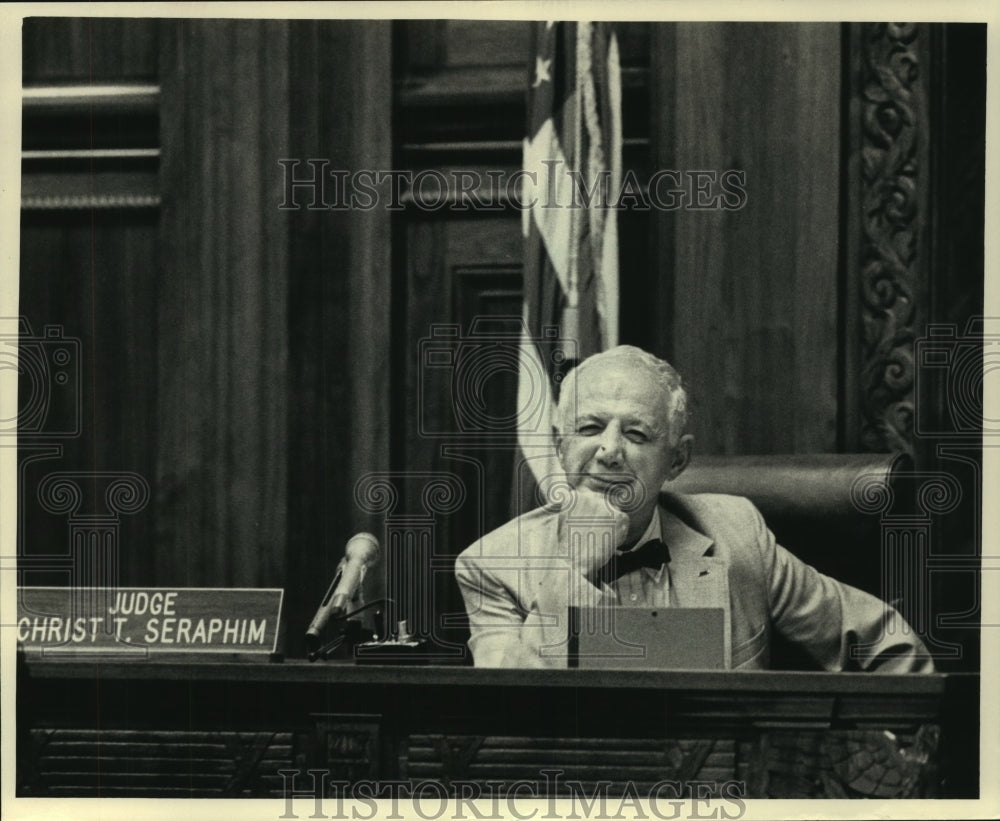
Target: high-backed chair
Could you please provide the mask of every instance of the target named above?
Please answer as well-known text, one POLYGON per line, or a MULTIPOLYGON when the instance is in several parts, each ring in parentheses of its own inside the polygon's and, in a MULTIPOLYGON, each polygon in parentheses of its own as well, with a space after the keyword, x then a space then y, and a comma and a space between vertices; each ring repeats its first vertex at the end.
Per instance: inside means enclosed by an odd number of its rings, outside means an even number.
MULTIPOLYGON (((913 465, 908 457, 897 454, 801 454, 749 456, 694 456, 691 465, 675 481, 664 484, 664 489, 685 493, 722 493, 748 497, 759 510, 780 544, 825 574, 899 604, 894 590, 883 590, 882 548, 883 516, 891 511, 895 515, 907 509, 908 497, 905 486, 905 474, 913 465)), ((809 666, 798 654, 776 646, 775 666, 809 666)))

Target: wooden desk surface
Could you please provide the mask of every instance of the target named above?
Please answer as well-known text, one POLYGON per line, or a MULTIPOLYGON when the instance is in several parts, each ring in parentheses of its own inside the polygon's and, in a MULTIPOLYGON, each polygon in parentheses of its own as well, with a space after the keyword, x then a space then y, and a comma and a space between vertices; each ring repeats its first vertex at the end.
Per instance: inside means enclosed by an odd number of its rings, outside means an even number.
POLYGON ((162 679, 194 681, 255 681, 327 684, 363 684, 423 686, 604 688, 675 691, 686 690, 739 692, 857 694, 890 693, 894 695, 942 696, 948 680, 957 674, 901 675, 783 671, 679 671, 551 669, 537 670, 485 669, 461 666, 359 665, 349 662, 290 660, 277 662, 174 659, 167 657, 131 661, 41 658, 25 660, 32 678, 127 680, 162 679))

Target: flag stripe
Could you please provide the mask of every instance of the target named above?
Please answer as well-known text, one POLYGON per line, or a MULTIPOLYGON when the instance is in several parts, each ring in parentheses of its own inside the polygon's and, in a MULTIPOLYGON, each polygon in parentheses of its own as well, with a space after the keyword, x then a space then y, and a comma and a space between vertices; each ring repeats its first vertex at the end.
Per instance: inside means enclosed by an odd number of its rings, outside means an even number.
POLYGON ((524 169, 528 174, 522 190, 527 209, 522 226, 525 237, 524 292, 524 333, 521 347, 518 406, 521 411, 519 439, 523 457, 537 481, 559 470, 547 415, 556 402, 559 383, 569 367, 588 355, 618 343, 618 253, 616 211, 608 205, 621 179, 621 81, 616 37, 608 23, 538 23, 533 34, 534 49, 529 92, 528 132, 524 145, 524 169), (540 401, 547 409, 543 417, 536 413, 540 401))

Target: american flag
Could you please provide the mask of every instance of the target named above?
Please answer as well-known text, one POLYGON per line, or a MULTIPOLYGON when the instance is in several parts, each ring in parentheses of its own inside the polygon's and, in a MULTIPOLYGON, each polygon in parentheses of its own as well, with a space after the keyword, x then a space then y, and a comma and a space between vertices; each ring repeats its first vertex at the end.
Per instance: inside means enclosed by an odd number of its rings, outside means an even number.
POLYGON ((528 134, 524 143, 523 231, 525 242, 523 315, 525 328, 520 347, 518 406, 520 416, 518 438, 523 460, 519 468, 519 513, 534 507, 531 479, 541 487, 544 499, 546 478, 560 475, 551 434, 551 413, 563 375, 585 356, 618 344, 618 252, 616 211, 610 206, 621 182, 621 82, 617 41, 611 24, 587 22, 536 23, 528 100, 528 134))

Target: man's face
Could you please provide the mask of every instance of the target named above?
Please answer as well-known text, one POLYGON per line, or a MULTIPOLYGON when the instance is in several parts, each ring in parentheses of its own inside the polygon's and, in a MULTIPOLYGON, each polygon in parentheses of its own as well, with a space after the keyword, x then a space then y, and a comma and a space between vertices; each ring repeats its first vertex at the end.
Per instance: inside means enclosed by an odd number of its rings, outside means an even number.
POLYGON ((589 366, 577 376, 575 410, 571 402, 561 431, 557 435, 557 447, 561 463, 571 484, 604 493, 618 484, 635 496, 634 504, 625 506, 641 518, 655 507, 660 487, 667 478, 672 478, 680 472, 669 429, 667 398, 644 368, 624 361, 609 360, 589 366))

